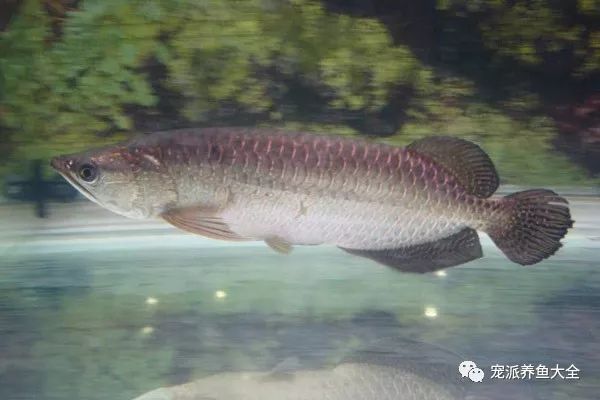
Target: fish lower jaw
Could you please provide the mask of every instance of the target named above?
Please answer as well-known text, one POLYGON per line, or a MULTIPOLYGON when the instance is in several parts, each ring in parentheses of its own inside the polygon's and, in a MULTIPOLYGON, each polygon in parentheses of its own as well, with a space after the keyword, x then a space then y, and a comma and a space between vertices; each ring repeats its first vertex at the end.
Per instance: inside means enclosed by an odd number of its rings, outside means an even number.
POLYGON ((148 210, 144 209, 137 209, 125 210, 118 207, 114 205, 108 204, 103 204, 96 202, 104 208, 118 215, 126 217, 130 219, 141 220, 145 220, 151 218, 155 216, 148 210))

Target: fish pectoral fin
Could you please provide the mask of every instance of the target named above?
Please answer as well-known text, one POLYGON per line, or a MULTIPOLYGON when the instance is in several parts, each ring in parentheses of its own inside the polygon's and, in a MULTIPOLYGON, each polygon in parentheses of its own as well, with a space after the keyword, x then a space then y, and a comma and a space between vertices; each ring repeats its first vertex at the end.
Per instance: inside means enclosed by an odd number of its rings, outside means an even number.
POLYGON ((285 240, 279 237, 274 236, 276 237, 272 237, 265 239, 265 243, 271 248, 277 252, 283 254, 289 254, 292 250, 292 244, 285 240))
POLYGON ((476 144, 462 139, 446 136, 431 136, 415 141, 406 147, 431 159, 445 168, 460 182, 467 192, 474 195, 482 198, 486 198, 492 195, 498 187, 499 183, 499 178, 492 162, 488 155, 476 144))
POLYGON ((482 251, 477 232, 470 228, 465 228, 459 232, 444 238, 434 241, 411 246, 380 250, 360 250, 343 248, 341 249, 351 254, 370 259, 382 264, 404 272, 422 273, 431 272, 465 263, 482 257, 482 251))
POLYGON ((215 239, 232 241, 251 240, 250 238, 246 238, 232 231, 228 225, 219 217, 214 209, 209 209, 201 207, 187 207, 183 208, 178 208, 167 210, 160 215, 165 221, 174 226, 185 231, 215 239))

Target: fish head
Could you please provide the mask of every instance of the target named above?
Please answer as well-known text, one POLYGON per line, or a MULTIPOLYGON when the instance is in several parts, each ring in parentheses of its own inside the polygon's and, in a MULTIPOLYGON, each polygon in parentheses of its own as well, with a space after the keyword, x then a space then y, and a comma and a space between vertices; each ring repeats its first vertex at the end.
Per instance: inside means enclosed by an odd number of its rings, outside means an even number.
POLYGON ((159 171, 153 163, 148 160, 149 156, 124 145, 113 146, 94 149, 83 152, 58 156, 51 159, 50 165, 88 199, 113 212, 131 218, 147 218, 158 214, 163 206, 170 202, 176 194, 164 189, 169 187, 164 171, 159 171))

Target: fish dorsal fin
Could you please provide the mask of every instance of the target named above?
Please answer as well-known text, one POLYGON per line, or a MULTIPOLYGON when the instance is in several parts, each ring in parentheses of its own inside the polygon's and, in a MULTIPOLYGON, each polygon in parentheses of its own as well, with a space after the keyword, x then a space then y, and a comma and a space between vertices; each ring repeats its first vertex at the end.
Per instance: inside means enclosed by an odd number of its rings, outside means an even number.
POLYGON ((252 240, 249 238, 245 238, 232 231, 228 225, 219 217, 215 209, 195 206, 196 207, 189 207, 169 209, 160 215, 165 221, 178 228, 192 233, 215 239, 234 241, 245 240, 252 240))
POLYGON ((406 147, 430 158, 441 165, 454 175, 457 180, 461 183, 467 192, 481 198, 486 198, 491 196, 496 190, 499 184, 499 179, 495 168, 489 156, 476 144, 462 139, 446 136, 431 136, 415 141, 406 147))
POLYGON ((470 228, 464 228, 459 232, 439 240, 420 244, 392 249, 376 250, 361 250, 341 248, 351 254, 371 259, 382 264, 404 272, 423 273, 430 272, 458 265, 477 259, 483 255, 477 232, 470 228))
POLYGON ((287 241, 279 237, 275 236, 276 237, 270 237, 266 239, 265 238, 265 243, 270 247, 277 252, 281 254, 289 254, 292 250, 292 245, 287 241))

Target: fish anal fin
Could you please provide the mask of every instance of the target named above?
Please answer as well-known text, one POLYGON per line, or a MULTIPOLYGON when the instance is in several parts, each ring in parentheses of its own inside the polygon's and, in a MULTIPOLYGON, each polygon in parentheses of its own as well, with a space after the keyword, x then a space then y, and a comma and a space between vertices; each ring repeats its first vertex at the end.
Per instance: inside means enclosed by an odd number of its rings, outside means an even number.
POLYGON ((434 241, 411 246, 380 250, 361 250, 341 248, 351 254, 370 259, 403 272, 422 273, 431 272, 465 263, 482 257, 482 251, 477 232, 470 228, 465 228, 460 231, 447 237, 434 241))
POLYGON ((479 146, 472 142, 455 137, 445 136, 431 136, 416 141, 407 146, 407 148, 426 156, 442 166, 451 173, 463 186, 467 192, 476 196, 483 198, 489 197, 497 190, 499 183, 499 178, 495 168, 490 158, 479 146))
POLYGON ((265 239, 265 243, 274 250, 279 253, 284 254, 289 254, 292 250, 292 246, 289 242, 279 237, 276 236, 265 239))
POLYGON ((214 239, 234 241, 251 240, 250 238, 246 238, 232 231, 228 225, 219 216, 217 211, 213 208, 197 207, 189 207, 169 209, 160 215, 165 221, 174 226, 185 231, 214 239))

